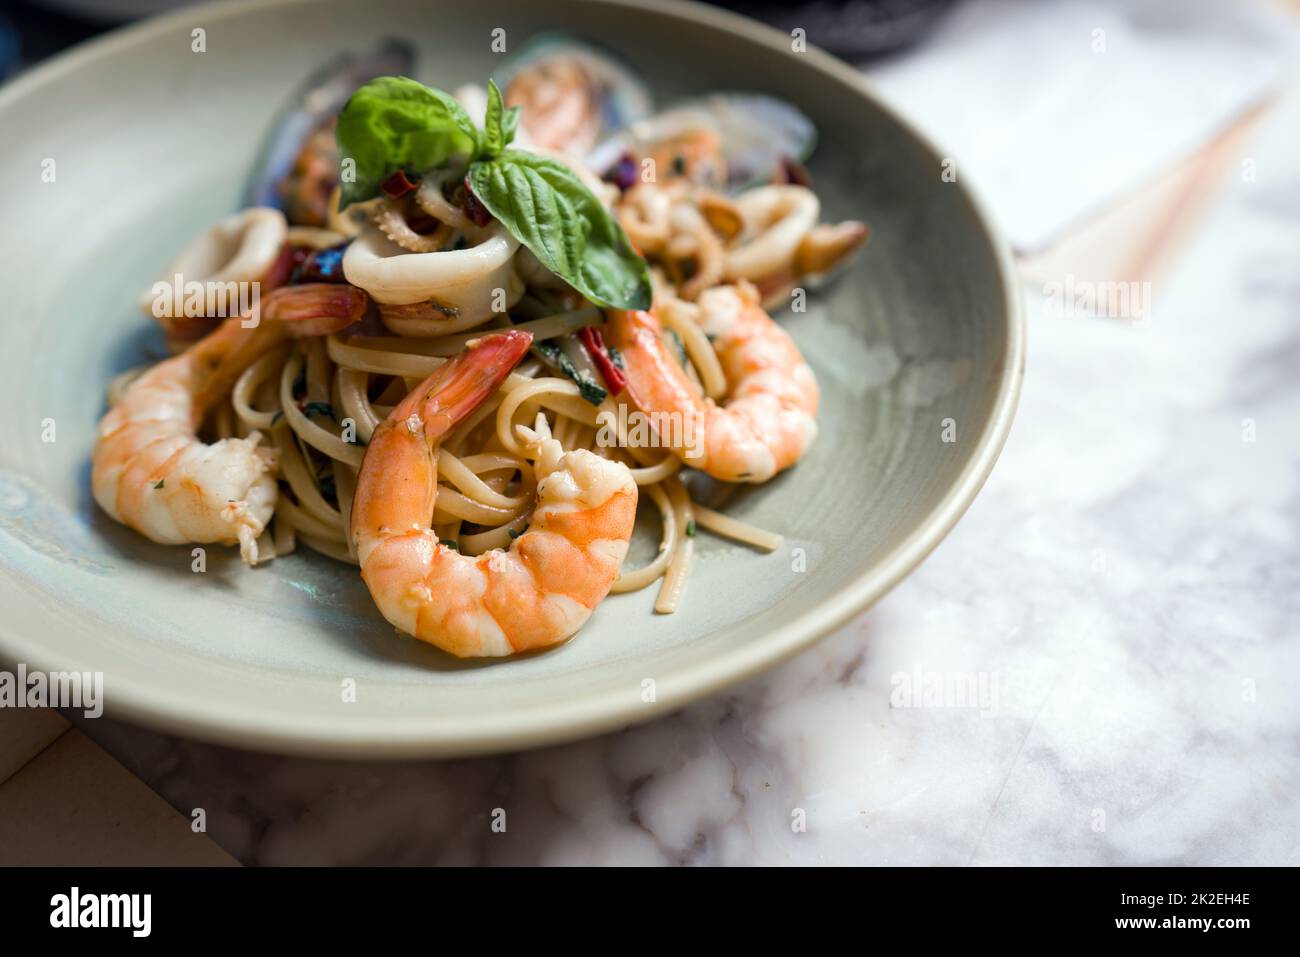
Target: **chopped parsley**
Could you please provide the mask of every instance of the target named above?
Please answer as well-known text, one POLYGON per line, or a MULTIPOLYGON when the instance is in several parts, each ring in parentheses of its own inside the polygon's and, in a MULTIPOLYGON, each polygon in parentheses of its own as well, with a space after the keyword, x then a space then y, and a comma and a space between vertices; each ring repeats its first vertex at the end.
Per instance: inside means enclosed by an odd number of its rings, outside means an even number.
POLYGON ((600 405, 607 396, 607 390, 595 382, 587 372, 578 370, 570 358, 559 345, 552 341, 545 341, 536 345, 537 350, 545 360, 555 367, 578 386, 581 398, 593 405, 600 405))
POLYGON ((337 492, 335 476, 331 473, 317 476, 317 486, 323 497, 337 501, 337 492))
POLYGON ((576 380, 581 397, 590 404, 598 406, 603 402, 607 394, 605 389, 595 384, 589 377, 579 376, 576 380))
POLYGON ((323 415, 338 421, 332 405, 327 402, 309 401, 303 407, 303 411, 307 416, 318 415, 323 415))
POLYGON ((678 355, 679 362, 684 368, 687 362, 687 352, 682 339, 675 330, 669 329, 665 331, 672 340, 678 355))

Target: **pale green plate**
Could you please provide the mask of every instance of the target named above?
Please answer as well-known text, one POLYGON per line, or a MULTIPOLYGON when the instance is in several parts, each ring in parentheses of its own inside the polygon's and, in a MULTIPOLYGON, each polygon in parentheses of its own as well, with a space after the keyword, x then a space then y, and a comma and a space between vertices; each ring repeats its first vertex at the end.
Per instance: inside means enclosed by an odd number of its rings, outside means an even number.
POLYGON ((235 746, 321 755, 376 757, 465 754, 535 746, 643 721, 745 678, 800 650, 870 604, 922 560, 959 518, 987 477, 1010 426, 1022 372, 1024 332, 1007 253, 963 185, 941 181, 941 157, 870 95, 852 70, 817 52, 793 53, 790 38, 709 8, 559 0, 544 3, 286 2, 201 6, 121 32, 66 54, 0 91, 0 180, 6 189, 0 259, 4 298, 0 401, 9 429, 0 450, 0 653, 9 666, 103 671, 108 715, 235 746), (132 303, 142 288, 188 236, 233 207, 263 131, 285 93, 331 53, 367 48, 400 26, 421 51, 419 79, 444 88, 484 79, 500 60, 489 48, 496 27, 512 49, 540 30, 576 30, 621 52, 654 83, 661 99, 716 89, 761 89, 795 101, 815 120, 822 137, 811 167, 827 218, 866 219, 875 236, 856 264, 802 314, 781 316, 816 371, 823 393, 820 439, 795 471, 732 500, 729 512, 787 535, 787 548, 769 556, 702 535, 682 610, 672 617, 654 616, 650 592, 610 598, 573 642, 547 653, 489 665, 464 665, 395 632, 377 615, 355 570, 307 553, 248 570, 229 549, 210 549, 207 573, 192 573, 189 549, 155 546, 103 517, 89 498, 89 454, 108 378, 141 360, 154 334, 132 303), (192 29, 206 29, 206 53, 191 52, 192 29), (344 701, 344 679, 356 680, 356 701, 344 701), (956 441, 942 441, 950 418, 956 441))

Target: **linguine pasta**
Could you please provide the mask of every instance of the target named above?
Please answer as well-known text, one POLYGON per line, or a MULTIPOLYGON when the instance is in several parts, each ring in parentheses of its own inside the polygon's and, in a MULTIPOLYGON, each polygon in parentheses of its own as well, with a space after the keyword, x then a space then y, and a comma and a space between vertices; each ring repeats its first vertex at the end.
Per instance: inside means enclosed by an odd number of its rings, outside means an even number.
MULTIPOLYGON (((474 338, 493 328, 525 329, 542 343, 604 321, 601 311, 591 306, 551 312, 543 296, 528 296, 520 303, 518 323, 503 315, 473 332, 433 337, 339 334, 287 344, 257 360, 240 376, 226 401, 212 414, 210 438, 245 437, 257 431, 268 435, 276 450, 282 491, 270 525, 257 544, 262 558, 289 555, 300 544, 335 559, 356 564, 357 557, 348 532, 352 495, 369 436, 403 395, 474 338)), ((504 385, 441 443, 437 459, 439 488, 432 524, 440 540, 468 556, 505 548, 528 527, 535 489, 534 470, 515 437, 515 425, 532 423, 541 411, 564 449, 585 448, 628 465, 638 486, 660 520, 660 541, 655 559, 640 567, 623 569, 611 591, 630 592, 660 584, 655 609, 662 614, 676 611, 689 573, 695 530, 701 528, 762 550, 776 550, 782 537, 694 503, 682 476, 682 460, 669 449, 636 446, 619 426, 631 412, 624 397, 607 396, 598 406, 583 399, 576 383, 551 373, 538 358, 529 358, 514 371, 504 385), (598 435, 614 439, 602 445, 598 435)), ((725 382, 708 340, 687 316, 679 314, 665 323, 684 342, 688 374, 705 385, 706 394, 720 394, 725 382)))
POLYGON ((305 548, 357 566, 380 611, 395 627, 457 655, 495 657, 545 647, 572 636, 607 594, 657 587, 656 612, 671 613, 682 603, 699 528, 771 552, 782 537, 695 502, 692 474, 723 483, 761 483, 799 462, 817 434, 818 383, 794 341, 767 312, 801 282, 825 276, 866 240, 864 223, 819 224, 819 203, 798 163, 812 146, 811 125, 792 106, 761 96, 716 97, 578 147, 571 119, 595 120, 584 58, 564 51, 560 69, 523 68, 504 92, 489 80, 480 121, 458 99, 403 76, 375 76, 354 91, 334 118, 337 152, 325 136, 306 137, 271 206, 261 201, 220 221, 185 247, 140 304, 160 323, 178 357, 114 380, 93 458, 94 498, 110 515, 158 542, 236 542, 249 565, 305 548), (638 511, 658 518, 658 549, 644 564, 625 561, 638 511))

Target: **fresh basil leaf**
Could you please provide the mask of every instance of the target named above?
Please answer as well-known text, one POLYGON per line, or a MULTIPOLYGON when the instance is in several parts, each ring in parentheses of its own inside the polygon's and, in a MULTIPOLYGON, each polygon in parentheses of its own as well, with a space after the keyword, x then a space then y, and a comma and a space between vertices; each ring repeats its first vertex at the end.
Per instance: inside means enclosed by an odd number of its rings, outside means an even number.
POLYGON ((503 148, 511 143, 515 138, 520 118, 522 107, 516 106, 508 109, 503 115, 501 124, 503 140, 503 148))
POLYGON ((340 113, 336 133, 342 165, 351 159, 355 165, 354 178, 342 177, 340 208, 378 196, 382 182, 399 169, 419 174, 443 164, 455 154, 475 155, 479 148, 479 134, 471 118, 453 97, 405 77, 380 77, 367 82, 354 93, 340 113))
POLYGON ((490 159, 500 155, 507 145, 514 139, 519 120, 520 107, 505 109, 501 92, 494 81, 489 80, 487 106, 482 141, 482 152, 484 157, 490 159))
POLYGON ((637 254, 620 225, 570 169, 559 162, 517 150, 507 150, 495 159, 472 163, 469 176, 475 195, 511 234, 535 254, 541 263, 596 304, 621 309, 649 309, 653 295, 645 261, 637 254))
POLYGON ((607 390, 595 382, 589 374, 579 369, 561 347, 552 340, 548 340, 536 345, 537 351, 547 362, 575 383, 579 389, 580 397, 593 405, 598 406, 602 403, 608 394, 607 390))

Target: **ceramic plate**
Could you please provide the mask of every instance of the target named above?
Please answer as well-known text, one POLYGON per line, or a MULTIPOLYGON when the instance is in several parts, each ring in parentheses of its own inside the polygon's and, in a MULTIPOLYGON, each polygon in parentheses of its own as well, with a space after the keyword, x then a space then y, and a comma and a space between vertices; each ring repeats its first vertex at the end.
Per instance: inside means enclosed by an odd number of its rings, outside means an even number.
POLYGON ((940 154, 873 98, 851 69, 818 52, 793 52, 789 37, 704 7, 555 0, 547 3, 285 2, 199 6, 117 33, 61 56, 0 91, 0 182, 7 184, 0 262, 5 293, 0 398, 9 426, 0 451, 0 650, 9 666, 103 671, 107 714, 176 733, 249 748, 320 755, 370 757, 451 755, 530 747, 643 721, 749 676, 800 650, 869 605, 923 559, 958 519, 987 477, 1008 430, 1022 372, 1023 332, 1007 254, 963 184, 942 182, 940 154), (577 31, 617 51, 651 81, 660 100, 722 88, 767 91, 799 104, 821 131, 811 168, 827 219, 866 219, 875 235, 853 266, 798 314, 779 314, 816 371, 823 392, 820 438, 800 466, 767 485, 736 494, 727 511, 786 535, 785 548, 766 555, 703 534, 680 612, 653 615, 651 591, 609 598, 574 641, 546 653, 492 664, 465 664, 394 632, 377 614, 355 570, 306 552, 248 570, 231 549, 209 548, 206 573, 192 572, 189 548, 159 547, 114 524, 95 509, 89 490, 90 452, 107 380, 158 347, 154 332, 132 305, 138 293, 187 238, 234 207, 263 132, 286 93, 332 53, 366 49, 400 27, 420 51, 419 80, 444 88, 485 79, 500 60, 489 44, 500 27, 511 50, 544 29, 577 31), (192 52, 192 30, 206 30, 206 52, 192 52))

